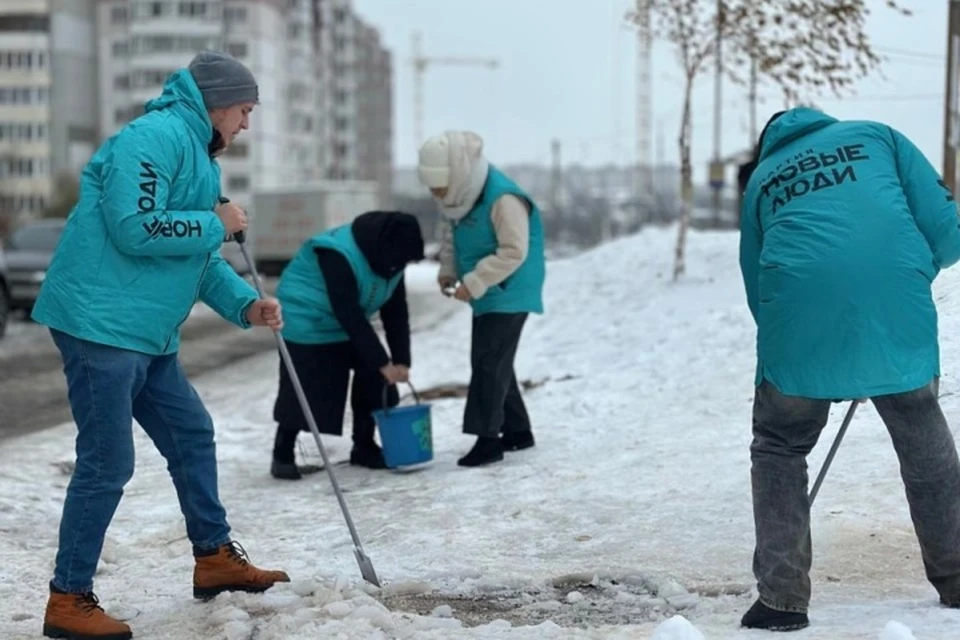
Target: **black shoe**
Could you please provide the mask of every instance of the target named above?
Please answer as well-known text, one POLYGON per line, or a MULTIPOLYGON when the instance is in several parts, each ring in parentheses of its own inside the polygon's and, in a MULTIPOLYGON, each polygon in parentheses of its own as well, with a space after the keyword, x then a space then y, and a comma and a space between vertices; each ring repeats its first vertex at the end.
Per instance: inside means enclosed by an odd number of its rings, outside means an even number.
POLYGON ((792 631, 804 629, 810 625, 807 613, 785 612, 772 609, 757 600, 741 619, 741 625, 747 628, 774 631, 792 631))
POLYGON ((535 446, 535 440, 531 431, 523 431, 519 432, 511 432, 503 433, 501 438, 502 448, 504 452, 513 451, 518 451, 530 448, 535 446))
POLYGON ((270 472, 273 478, 284 480, 300 480, 305 475, 309 475, 321 471, 324 467, 315 465, 298 465, 294 462, 284 462, 273 459, 270 472))
POLYGON ((492 438, 486 437, 478 437, 477 442, 468 454, 458 460, 458 465, 466 467, 476 467, 500 461, 504 459, 503 446, 499 437, 492 438))
POLYGON ((386 469, 387 467, 381 448, 374 443, 360 446, 354 445, 350 455, 350 465, 361 466, 372 469, 386 469))

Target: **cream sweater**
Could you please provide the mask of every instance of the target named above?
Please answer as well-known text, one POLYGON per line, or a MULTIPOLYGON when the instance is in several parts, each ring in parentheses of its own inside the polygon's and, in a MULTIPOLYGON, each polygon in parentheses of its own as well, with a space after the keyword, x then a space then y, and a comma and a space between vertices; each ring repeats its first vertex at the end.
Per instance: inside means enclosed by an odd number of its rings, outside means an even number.
MULTIPOLYGON (((527 257, 529 242, 529 222, 530 210, 526 203, 512 194, 505 194, 497 199, 491 208, 491 216, 498 244, 497 250, 481 260, 471 272, 464 275, 462 282, 475 300, 481 298, 489 288, 501 283, 517 270, 527 257)), ((456 273, 452 231, 452 227, 448 225, 444 231, 439 257, 440 263, 439 280, 456 280, 456 273)))

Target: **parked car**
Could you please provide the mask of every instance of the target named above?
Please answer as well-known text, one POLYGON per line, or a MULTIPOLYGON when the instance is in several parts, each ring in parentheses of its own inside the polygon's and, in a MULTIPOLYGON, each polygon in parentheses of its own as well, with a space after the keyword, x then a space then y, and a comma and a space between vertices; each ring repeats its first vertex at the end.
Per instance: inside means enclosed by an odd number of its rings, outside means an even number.
POLYGON ((10 311, 10 297, 8 281, 8 274, 5 256, 2 246, 0 246, 0 340, 4 337, 9 319, 10 311))
POLYGON ((34 221, 20 226, 7 240, 6 253, 12 310, 22 310, 30 312, 37 298, 52 257, 66 223, 62 219, 34 221))
MULTIPOLYGON (((48 219, 29 222, 19 227, 9 238, 6 252, 11 310, 23 310, 30 313, 37 298, 51 260, 66 223, 63 219, 48 219)), ((248 275, 249 271, 236 243, 230 242, 223 245, 221 254, 240 275, 248 275)))

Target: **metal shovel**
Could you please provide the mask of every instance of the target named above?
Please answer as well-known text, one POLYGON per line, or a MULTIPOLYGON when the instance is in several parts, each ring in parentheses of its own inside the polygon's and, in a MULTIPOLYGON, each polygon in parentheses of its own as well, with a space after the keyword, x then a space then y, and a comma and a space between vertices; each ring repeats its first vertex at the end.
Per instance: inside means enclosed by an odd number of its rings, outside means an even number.
MULTIPOLYGON (((332 467, 320 437, 320 433, 284 340, 279 332, 274 332, 282 360, 287 370, 306 420, 315 440, 349 530, 354 544, 354 553, 363 579, 377 587, 381 586, 372 562, 365 553, 332 467)), ((262 301, 265 297, 258 276, 245 244, 245 232, 237 232, 234 236, 253 278, 257 293, 262 301)))
POLYGON ((839 447, 843 437, 853 418, 860 400, 853 400, 846 414, 839 430, 837 434, 811 490, 808 499, 811 507, 832 461, 839 447))

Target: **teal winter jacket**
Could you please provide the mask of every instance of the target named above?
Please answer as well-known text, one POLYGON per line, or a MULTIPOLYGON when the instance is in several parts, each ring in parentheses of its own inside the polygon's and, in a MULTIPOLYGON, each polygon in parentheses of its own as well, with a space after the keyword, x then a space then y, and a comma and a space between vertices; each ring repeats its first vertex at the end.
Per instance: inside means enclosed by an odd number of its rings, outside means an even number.
POLYGON ((495 228, 491 217, 494 203, 502 196, 508 194, 516 196, 530 207, 528 256, 517 269, 502 282, 489 288, 483 296, 470 302, 475 315, 490 313, 543 313, 543 289, 546 278, 544 236, 540 211, 532 199, 512 180, 491 164, 486 182, 478 202, 462 219, 453 223, 453 240, 455 264, 458 277, 462 279, 467 274, 474 270, 481 260, 496 253, 498 246, 495 228))
POLYGON ((246 329, 245 311, 257 294, 218 253, 227 233, 214 211, 220 192, 220 168, 208 151, 213 129, 199 91, 188 70, 182 69, 169 76, 161 96, 145 104, 145 114, 128 124, 101 146, 82 172, 78 202, 69 217, 32 314, 39 323, 84 340, 153 355, 169 354, 179 350, 179 326, 185 321, 198 298, 228 320, 246 329))
POLYGON ((341 325, 335 314, 327 292, 327 285, 317 259, 316 249, 333 249, 345 257, 357 281, 360 304, 368 320, 390 299, 404 275, 402 270, 389 279, 376 274, 356 242, 350 223, 326 231, 307 240, 284 270, 277 288, 277 297, 282 305, 284 317, 283 337, 291 342, 303 344, 325 344, 350 341, 350 337, 341 325))
POLYGON ((907 138, 887 125, 866 121, 840 121, 810 108, 795 108, 772 122, 763 138, 758 165, 747 184, 742 207, 740 263, 749 306, 757 324, 757 384, 765 378, 784 394, 823 399, 852 399, 905 392, 928 384, 940 371, 936 310, 930 287, 940 270, 960 260, 960 235, 956 203, 931 164, 907 138))

